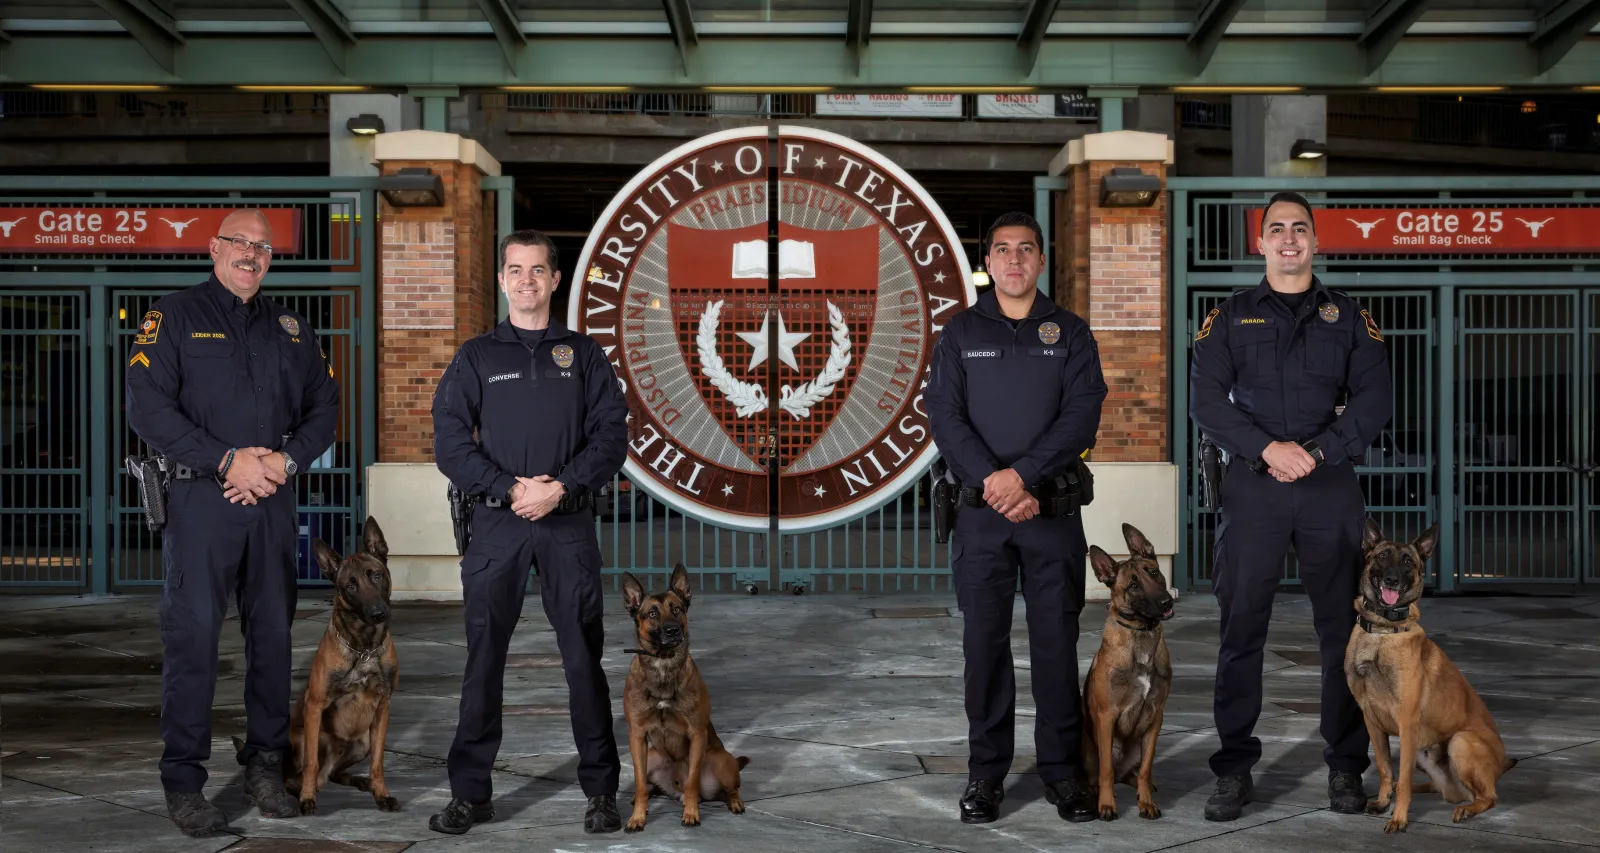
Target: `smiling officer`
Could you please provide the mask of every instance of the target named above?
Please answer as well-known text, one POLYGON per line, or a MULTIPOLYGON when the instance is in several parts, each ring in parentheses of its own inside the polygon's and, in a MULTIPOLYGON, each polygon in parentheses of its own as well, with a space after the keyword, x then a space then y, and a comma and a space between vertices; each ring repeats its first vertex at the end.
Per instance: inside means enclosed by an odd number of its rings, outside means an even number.
POLYGON ((619 471, 626 457, 627 407, 618 378, 598 343, 550 317, 551 298, 560 281, 555 244, 538 231, 517 231, 502 240, 499 281, 509 303, 509 319, 463 345, 443 375, 434 398, 435 457, 440 471, 465 494, 478 497, 462 570, 468 652, 457 733, 447 759, 453 800, 429 821, 433 830, 456 835, 493 818, 491 770, 501 742, 504 668, 511 636, 522 610, 530 565, 538 568, 544 611, 556 634, 568 686, 572 728, 579 755, 578 778, 587 799, 585 830, 610 833, 622 827, 615 801, 620 769, 608 685, 600 664, 603 649, 601 559, 592 508, 593 495, 619 471))
POLYGON ((995 283, 972 307, 952 317, 937 344, 925 397, 935 444, 962 485, 966 501, 957 517, 951 549, 953 578, 964 619, 965 703, 969 724, 969 783, 958 805, 963 823, 994 822, 1013 755, 1016 686, 1011 648, 1012 613, 1019 569, 1029 631, 1038 774, 1061 818, 1079 823, 1097 817, 1081 773, 1081 714, 1077 646, 1080 612, 1084 604, 1087 545, 1081 516, 1061 479, 1084 453, 1094 446, 1106 393, 1097 346, 1086 322, 1039 293, 1036 284, 1046 262, 1038 222, 1023 212, 998 217, 987 236, 986 266, 995 283))
POLYGON ((1321 655, 1321 727, 1332 811, 1360 814, 1367 803, 1360 776, 1369 764, 1367 730, 1343 673, 1344 652, 1357 617, 1351 603, 1357 594, 1365 503, 1354 468, 1392 416, 1391 378, 1382 334, 1372 316, 1346 294, 1325 288, 1311 270, 1317 244, 1311 204, 1296 192, 1274 194, 1264 209, 1259 244, 1267 270, 1259 286, 1236 293, 1208 314, 1194 338, 1191 368, 1191 418, 1232 458, 1223 477, 1214 555, 1214 592, 1220 604, 1220 645, 1213 707, 1221 745, 1210 761, 1218 786, 1204 809, 1207 820, 1233 821, 1253 796, 1252 768, 1262 755, 1261 741, 1252 734, 1261 710, 1263 653, 1273 603, 1291 543, 1298 557, 1299 577, 1310 598, 1321 655))

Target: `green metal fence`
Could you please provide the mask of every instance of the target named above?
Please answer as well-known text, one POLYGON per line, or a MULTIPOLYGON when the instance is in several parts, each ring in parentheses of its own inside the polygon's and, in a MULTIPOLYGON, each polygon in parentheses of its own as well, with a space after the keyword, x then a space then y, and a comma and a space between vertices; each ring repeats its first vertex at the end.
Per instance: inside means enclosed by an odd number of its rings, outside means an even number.
MULTIPOLYGON (((1428 583, 1443 591, 1490 585, 1574 584, 1595 580, 1600 552, 1600 485, 1600 441, 1594 421, 1600 409, 1600 252, 1572 250, 1558 252, 1370 254, 1321 252, 1316 270, 1326 285, 1347 291, 1373 313, 1385 334, 1395 389, 1395 416, 1358 467, 1370 511, 1393 537, 1412 537, 1434 521, 1441 525, 1441 539, 1428 583)), ((1319 208, 1406 210, 1486 206, 1543 218, 1538 208, 1594 206, 1600 179, 1574 178, 1371 179, 1172 179, 1173 413, 1174 457, 1185 477, 1179 578, 1196 589, 1210 586, 1215 516, 1199 504, 1199 474, 1193 458, 1198 436, 1188 416, 1188 368, 1194 327, 1210 307, 1240 288, 1256 286, 1264 271, 1262 257, 1252 254, 1248 213, 1273 192, 1289 188, 1307 194, 1319 208)), ((1293 554, 1285 564, 1284 583, 1296 581, 1293 554)))
MULTIPOLYGON (((159 535, 148 533, 121 462, 128 454, 149 452, 125 424, 122 401, 129 338, 148 307, 163 294, 203 281, 212 262, 202 253, 84 254, 0 253, 0 433, 4 440, 0 464, 0 589, 30 587, 101 592, 162 582, 159 535)), ((355 540, 365 507, 362 471, 375 459, 376 391, 375 180, 343 178, 68 178, 0 177, 0 221, 11 222, 7 209, 66 208, 272 208, 298 211, 299 250, 276 253, 265 286, 269 293, 306 317, 320 337, 341 388, 342 408, 335 445, 319 459, 302 461, 303 473, 296 481, 300 517, 300 576, 307 585, 322 583, 308 552, 311 537, 320 537, 337 546, 355 540)))

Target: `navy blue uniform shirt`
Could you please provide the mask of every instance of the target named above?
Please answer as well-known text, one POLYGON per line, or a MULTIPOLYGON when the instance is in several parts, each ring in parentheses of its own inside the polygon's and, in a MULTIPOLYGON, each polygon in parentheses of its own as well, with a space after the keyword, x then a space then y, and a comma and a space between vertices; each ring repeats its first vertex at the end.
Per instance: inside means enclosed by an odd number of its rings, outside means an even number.
POLYGON ((1037 293, 1028 316, 1015 325, 1002 314, 993 289, 982 294, 975 305, 955 315, 940 335, 924 397, 936 446, 964 486, 978 488, 989 474, 1012 467, 1028 489, 1065 472, 1072 460, 1094 446, 1107 390, 1096 343, 1086 322, 1037 293))
POLYGON ((467 494, 508 498, 517 478, 551 474, 572 495, 598 490, 619 471, 627 455, 627 407, 618 378, 603 351, 591 337, 571 331, 553 319, 537 345, 524 344, 509 321, 503 321, 492 331, 466 341, 442 376, 433 401, 435 461, 443 474, 467 494))
POLYGON ((247 303, 225 288, 213 274, 206 282, 160 298, 140 322, 126 372, 126 414, 129 425, 148 445, 169 458, 203 472, 216 472, 230 449, 257 446, 286 452, 302 470, 331 447, 339 414, 340 390, 311 325, 299 314, 276 303, 263 290, 247 303))
POLYGON ((1362 458, 1391 417, 1393 406, 1388 357, 1381 330, 1370 314, 1345 293, 1325 288, 1316 277, 1299 314, 1292 315, 1264 278, 1257 287, 1236 293, 1206 316, 1193 341, 1190 376, 1191 418, 1228 454, 1247 460, 1257 460, 1270 442, 1315 440, 1329 465, 1362 458), (1343 414, 1335 413, 1341 397, 1345 397, 1343 414))

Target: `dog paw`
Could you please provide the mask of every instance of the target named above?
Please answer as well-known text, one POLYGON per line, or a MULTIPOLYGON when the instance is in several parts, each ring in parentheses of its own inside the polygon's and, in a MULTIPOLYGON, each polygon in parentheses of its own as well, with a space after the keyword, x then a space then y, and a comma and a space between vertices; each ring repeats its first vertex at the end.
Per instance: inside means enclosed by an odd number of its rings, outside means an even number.
POLYGON ((701 821, 698 809, 692 810, 685 809, 682 818, 682 826, 692 827, 700 825, 701 821))
POLYGON ((633 833, 642 831, 646 824, 646 815, 639 814, 631 817, 625 826, 625 832, 629 833, 633 833))
POLYGON ((1471 817, 1478 812, 1472 809, 1470 805, 1462 805, 1453 810, 1453 822, 1458 823, 1471 817))
POLYGON ((745 811, 745 805, 741 799, 737 797, 732 797, 728 803, 728 810, 733 814, 743 814, 745 811))
POLYGON ((1391 834, 1397 832, 1405 832, 1409 821, 1396 817, 1389 819, 1385 827, 1386 834, 1391 834))
POLYGON ((1390 806, 1390 802, 1375 800, 1369 802, 1366 806, 1365 811, 1369 814, 1382 814, 1387 812, 1390 806))
POLYGON ((1112 821, 1118 819, 1118 812, 1115 805, 1101 805, 1099 808, 1099 819, 1103 821, 1112 821))
POLYGON ((1161 815, 1161 810, 1152 802, 1139 803, 1139 812, 1141 817, 1147 819, 1158 819, 1161 815))
POLYGON ((380 811, 391 812, 397 812, 401 810, 399 801, 392 796, 375 797, 376 805, 380 811))
POLYGON ((316 814, 317 808, 316 800, 313 798, 302 798, 300 801, 300 813, 303 815, 312 815, 316 814))

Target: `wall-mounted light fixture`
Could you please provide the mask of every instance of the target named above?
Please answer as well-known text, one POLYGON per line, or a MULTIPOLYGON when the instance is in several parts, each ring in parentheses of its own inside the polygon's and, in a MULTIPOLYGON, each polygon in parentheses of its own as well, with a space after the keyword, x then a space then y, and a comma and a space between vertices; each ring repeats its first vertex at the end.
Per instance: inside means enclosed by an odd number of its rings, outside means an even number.
POLYGON ((1136 167, 1118 167, 1113 169, 1103 178, 1100 207, 1137 207, 1154 205, 1162 189, 1160 177, 1146 174, 1136 167))
POLYGON ((1328 147, 1323 143, 1308 139, 1298 139, 1292 146, 1290 152, 1292 159, 1317 159, 1328 155, 1328 147))
POLYGON ((356 135, 376 135, 385 132, 385 123, 380 116, 373 114, 361 114, 348 119, 346 125, 347 131, 356 135))
POLYGON ((975 287, 988 287, 991 283, 990 278, 986 271, 982 269, 973 270, 972 276, 975 287))
POLYGON ((396 174, 379 177, 376 188, 393 207, 418 207, 439 206, 443 204, 443 189, 441 177, 424 167, 401 168, 396 174))

